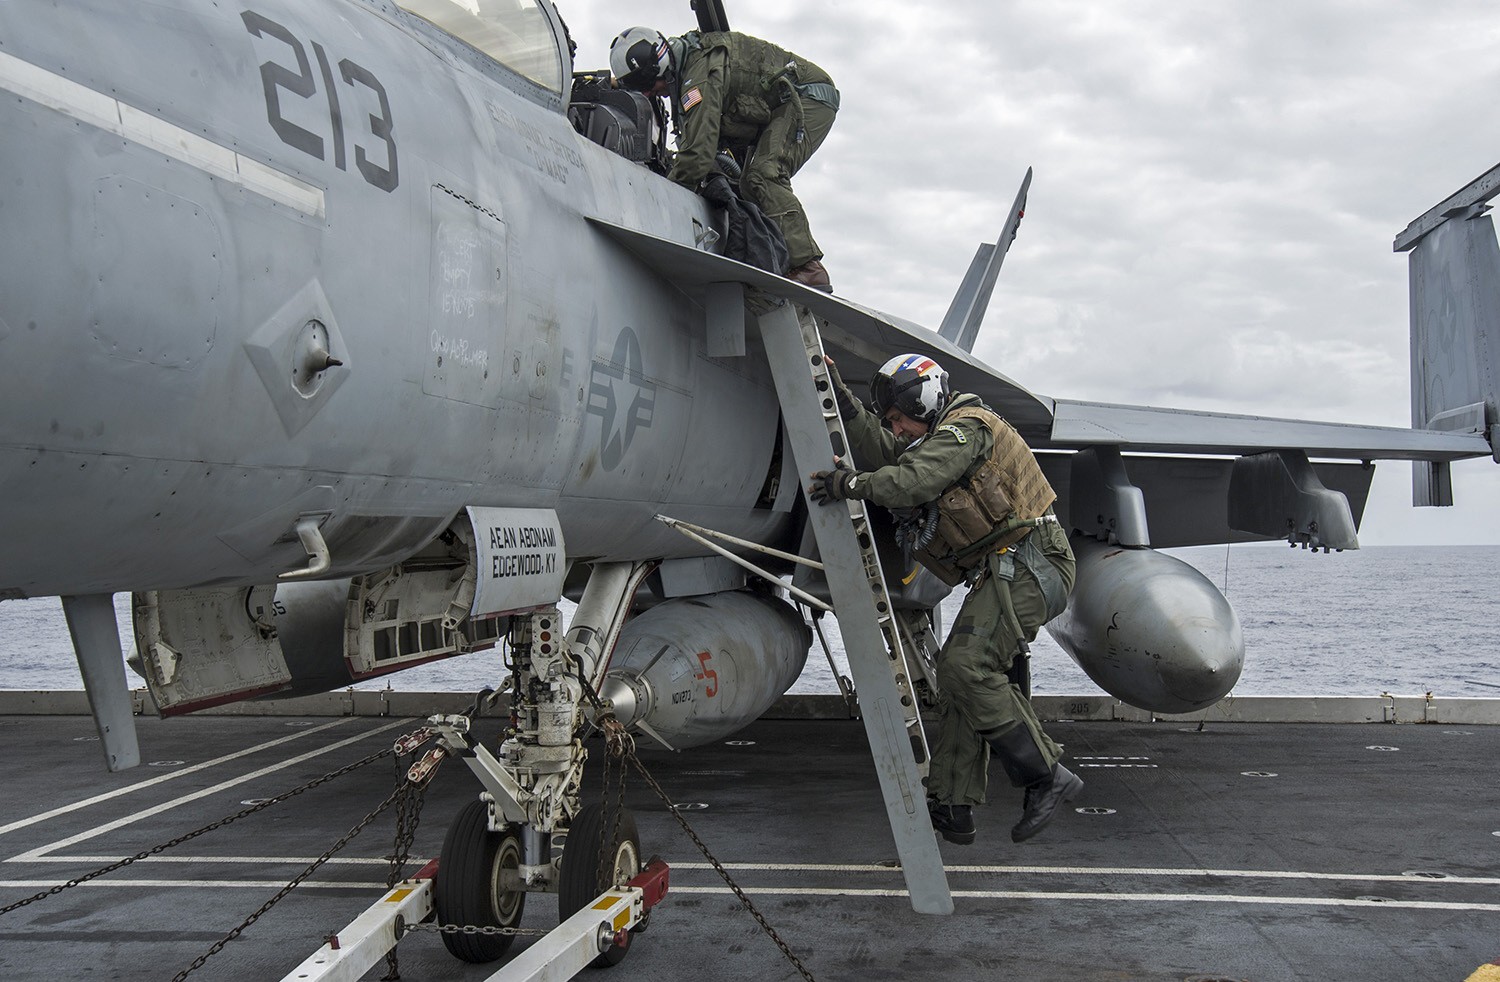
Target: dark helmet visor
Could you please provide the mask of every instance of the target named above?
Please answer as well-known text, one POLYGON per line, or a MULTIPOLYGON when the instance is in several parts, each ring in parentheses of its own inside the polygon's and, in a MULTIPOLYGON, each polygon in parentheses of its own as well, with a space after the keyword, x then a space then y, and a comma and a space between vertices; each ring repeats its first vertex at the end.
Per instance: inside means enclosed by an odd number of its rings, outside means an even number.
POLYGON ((625 88, 641 91, 651 88, 659 76, 659 71, 656 53, 656 46, 647 40, 639 40, 629 48, 626 57, 627 63, 635 67, 619 79, 620 83, 625 88))

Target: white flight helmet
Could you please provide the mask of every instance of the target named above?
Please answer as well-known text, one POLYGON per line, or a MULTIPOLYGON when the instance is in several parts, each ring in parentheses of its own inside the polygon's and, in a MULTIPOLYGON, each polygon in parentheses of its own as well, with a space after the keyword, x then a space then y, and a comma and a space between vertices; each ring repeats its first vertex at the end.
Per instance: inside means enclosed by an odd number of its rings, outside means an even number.
POLYGON ((950 397, 948 377, 937 362, 921 354, 903 354, 890 359, 876 372, 871 381, 871 397, 876 413, 883 418, 893 406, 907 417, 930 426, 935 423, 950 397))
POLYGON ((671 58, 667 39, 660 32, 650 28, 636 26, 623 31, 611 44, 610 53, 611 71, 623 88, 639 91, 649 90, 657 80, 669 78, 671 71, 671 58))

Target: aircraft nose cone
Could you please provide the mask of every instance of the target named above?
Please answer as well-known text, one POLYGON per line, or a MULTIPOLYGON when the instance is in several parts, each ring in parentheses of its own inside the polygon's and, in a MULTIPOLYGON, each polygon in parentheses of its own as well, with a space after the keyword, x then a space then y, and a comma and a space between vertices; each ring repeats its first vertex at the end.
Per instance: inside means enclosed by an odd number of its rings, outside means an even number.
POLYGON ((1244 648, 1241 628, 1236 613, 1221 592, 1196 569, 1170 557, 1159 557, 1168 563, 1154 563, 1141 604, 1148 613, 1146 631, 1152 642, 1160 691, 1149 708, 1159 712, 1191 712, 1208 707, 1226 695, 1237 682, 1243 668, 1244 648))
POLYGON ((1226 617, 1231 623, 1221 620, 1210 630, 1199 630, 1193 639, 1182 639, 1183 647, 1192 649, 1192 656, 1161 663, 1159 675, 1163 691, 1178 702, 1181 708, 1159 708, 1164 712, 1189 712, 1212 705, 1229 693, 1239 679, 1243 666, 1243 645, 1239 638, 1238 621, 1230 608, 1226 617))

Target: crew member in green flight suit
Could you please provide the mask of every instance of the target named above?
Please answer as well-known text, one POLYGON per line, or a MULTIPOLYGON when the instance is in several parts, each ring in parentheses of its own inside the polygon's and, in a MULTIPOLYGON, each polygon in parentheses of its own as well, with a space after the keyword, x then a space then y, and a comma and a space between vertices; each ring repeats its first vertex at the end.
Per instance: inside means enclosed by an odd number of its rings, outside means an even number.
POLYGON ((860 405, 829 362, 855 461, 867 470, 836 469, 814 473, 809 492, 821 505, 853 497, 887 507, 936 509, 930 538, 916 549, 915 558, 950 585, 966 582, 970 589, 937 661, 941 725, 929 768, 929 810, 935 830, 951 843, 970 844, 977 837, 971 806, 985 802, 988 758, 993 751, 1015 786, 1025 788, 1023 813, 1011 836, 1018 843, 1038 834, 1084 783, 1060 763, 1061 749, 1045 734, 1022 687, 1006 675, 1024 644, 1034 640, 1041 625, 1064 611, 1077 569, 1071 549, 1051 507, 1056 496, 1022 437, 976 396, 950 392, 947 375, 931 358, 910 353, 892 358, 877 371, 870 386, 875 413, 860 405))
POLYGON ((716 154, 724 148, 750 153, 740 185, 741 193, 775 221, 785 237, 791 264, 785 276, 804 285, 831 293, 831 283, 802 205, 791 188, 791 180, 827 137, 839 106, 839 94, 828 74, 809 61, 768 42, 737 32, 693 32, 669 39, 651 28, 635 27, 622 32, 611 45, 611 69, 621 87, 671 99, 678 148, 669 178, 695 191, 714 170, 716 154))

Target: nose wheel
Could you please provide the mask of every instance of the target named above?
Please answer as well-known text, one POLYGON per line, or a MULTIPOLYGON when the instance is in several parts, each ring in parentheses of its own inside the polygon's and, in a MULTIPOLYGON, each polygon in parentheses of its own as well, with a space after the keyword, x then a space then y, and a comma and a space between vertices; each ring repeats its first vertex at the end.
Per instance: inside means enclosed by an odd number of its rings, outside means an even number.
MULTIPOLYGON (((485 802, 474 798, 458 814, 446 833, 434 886, 434 902, 438 923, 490 927, 519 927, 527 895, 520 888, 519 868, 523 855, 523 845, 515 827, 495 833, 488 828, 488 808, 485 802)), ((515 941, 515 935, 457 934, 444 933, 441 938, 451 954, 462 960, 477 964, 500 959, 515 941)))
MULTIPOLYGON (((615 804, 605 807, 598 803, 590 803, 582 808, 569 831, 560 864, 558 901, 559 923, 563 922, 608 889, 623 885, 638 874, 642 867, 641 850, 636 823, 632 813, 615 804), (601 870, 601 843, 604 844, 604 859, 601 870)), ((614 944, 591 963, 592 967, 601 968, 618 964, 627 955, 633 934, 645 928, 644 920, 635 929, 621 932, 614 944)))

